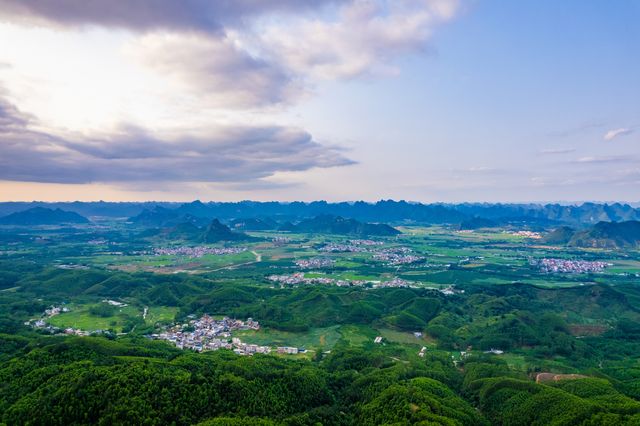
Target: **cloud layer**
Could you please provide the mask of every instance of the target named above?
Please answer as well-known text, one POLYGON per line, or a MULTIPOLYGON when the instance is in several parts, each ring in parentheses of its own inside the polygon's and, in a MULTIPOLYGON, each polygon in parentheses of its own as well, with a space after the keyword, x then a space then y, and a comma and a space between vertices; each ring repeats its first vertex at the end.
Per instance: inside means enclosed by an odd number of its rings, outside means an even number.
POLYGON ((221 29, 228 22, 239 22, 246 18, 272 12, 293 12, 318 7, 325 3, 335 3, 337 0, 315 0, 311 2, 304 0, 131 0, 112 0, 106 1, 84 0, 0 0, 0 18, 11 21, 20 21, 32 24, 66 26, 94 26, 117 27, 141 31, 162 29, 181 30, 198 30, 213 31, 221 29))
POLYGON ((302 74, 324 79, 349 78, 364 74, 385 74, 398 72, 392 65, 393 59, 400 55, 424 50, 433 30, 440 24, 453 18, 458 9, 458 2, 454 0, 410 0, 376 1, 367 0, 348 3, 339 9, 337 20, 324 20, 316 18, 303 18, 291 21, 286 28, 276 25, 264 27, 264 33, 259 37, 260 45, 267 55, 284 64, 290 69, 302 74))
POLYGON ((287 127, 218 126, 197 134, 163 138, 138 128, 124 126, 109 134, 88 136, 71 134, 60 136, 34 130, 34 122, 8 102, 0 100, 0 144, 3 154, 0 158, 0 180, 71 183, 140 181, 151 182, 179 181, 184 182, 241 182, 270 176, 277 172, 306 170, 317 167, 332 167, 352 164, 338 150, 320 145, 307 133, 299 129, 287 127))
MULTIPOLYGON (((20 112, 21 100, 18 92, 0 95, 0 180, 67 183, 110 182, 232 182, 241 186, 277 173, 343 166, 354 163, 340 149, 318 143, 307 131, 290 125, 279 125, 277 112, 308 94, 317 81, 395 73, 394 62, 399 56, 424 51, 435 27, 453 18, 459 8, 458 0, 199 0, 0 0, 0 21, 30 29, 37 27, 36 37, 44 31, 71 34, 78 39, 94 31, 100 44, 105 33, 122 44, 109 55, 95 55, 115 74, 112 78, 107 71, 73 66, 58 69, 55 79, 43 71, 43 62, 32 61, 32 53, 14 52, 27 72, 15 67, 13 81, 0 79, 0 87, 26 87, 31 105, 38 102, 41 117, 51 106, 73 102, 74 96, 95 107, 104 101, 105 109, 95 108, 98 126, 57 126, 55 114, 46 120, 20 112), (110 83, 109 87, 87 98, 79 80, 90 86, 110 83), (150 105, 145 125, 135 122, 142 105, 150 105), (128 80, 117 74, 140 71, 140 75, 128 80), (168 123, 157 121, 149 124, 148 117, 169 117, 168 123), (108 97, 111 87, 119 96, 108 97), (50 97, 62 102, 48 104, 50 97)), ((57 56, 51 60, 84 65, 84 53, 67 50, 61 40, 57 56)), ((97 47, 110 46, 111 38, 105 42, 97 47)), ((0 64, 6 60, 0 50, 0 64)))

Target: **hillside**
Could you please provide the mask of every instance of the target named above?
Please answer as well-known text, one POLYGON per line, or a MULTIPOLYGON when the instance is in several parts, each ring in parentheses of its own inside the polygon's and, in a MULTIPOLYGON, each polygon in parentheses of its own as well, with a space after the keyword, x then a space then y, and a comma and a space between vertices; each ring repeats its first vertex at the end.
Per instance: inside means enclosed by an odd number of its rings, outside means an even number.
POLYGON ((145 209, 139 214, 128 219, 129 222, 145 226, 158 227, 165 225, 168 221, 175 221, 180 215, 174 210, 159 206, 155 206, 150 209, 145 209))
POLYGON ((472 230, 484 228, 493 228, 499 225, 494 221, 489 219, 478 217, 474 217, 464 221, 460 223, 459 228, 461 230, 472 230))
POLYGON ((613 248, 631 248, 640 246, 640 221, 626 221, 624 222, 600 222, 589 229, 583 231, 579 231, 574 234, 569 242, 569 246, 584 247, 613 248))
POLYGON ((74 212, 65 211, 60 209, 52 209, 40 207, 36 207, 26 210, 10 214, 4 217, 0 218, 0 225, 20 225, 24 226, 43 225, 72 224, 85 224, 90 222, 87 218, 74 212))
POLYGON ((187 213, 182 213, 177 210, 170 209, 160 206, 155 206, 151 209, 145 209, 139 214, 128 219, 128 221, 134 224, 149 227, 158 227, 156 228, 175 226, 184 223, 190 223, 199 226, 204 226, 208 223, 207 219, 187 213))
POLYGON ((562 226, 547 234, 542 240, 543 242, 549 244, 567 244, 572 238, 576 231, 572 228, 566 226, 562 226))
POLYGON ((209 224, 204 231, 198 238, 199 242, 210 243, 214 243, 222 241, 244 241, 253 239, 252 237, 240 232, 234 232, 227 226, 223 224, 217 219, 213 219, 209 224))
POLYGON ((569 227, 564 226, 556 229, 543 238, 543 242, 550 244, 565 245, 576 247, 611 248, 634 248, 640 246, 640 221, 608 222, 602 221, 593 226, 583 230, 575 230, 569 227))
POLYGON ((158 229, 154 235, 161 237, 168 240, 174 240, 197 241, 201 237, 203 233, 203 229, 194 224, 190 222, 184 222, 171 227, 167 227, 158 229))
POLYGON ((241 230, 259 231, 266 230, 272 230, 277 229, 278 225, 276 221, 266 218, 244 218, 242 219, 235 219, 230 222, 230 226, 232 229, 241 230))
POLYGON ((227 226, 222 224, 219 220, 215 219, 206 226, 201 226, 195 221, 189 221, 176 224, 170 224, 162 227, 149 229, 139 235, 142 237, 150 237, 173 241, 186 241, 196 243, 215 243, 225 241, 245 241, 252 240, 253 238, 241 232, 233 231, 227 226))
POLYGON ((338 216, 326 215, 322 215, 311 219, 304 220, 294 225, 286 224, 286 230, 294 232, 305 233, 325 233, 343 235, 351 235, 363 237, 368 236, 392 236, 400 234, 400 231, 388 225, 384 224, 364 223, 354 219, 349 219, 338 216))

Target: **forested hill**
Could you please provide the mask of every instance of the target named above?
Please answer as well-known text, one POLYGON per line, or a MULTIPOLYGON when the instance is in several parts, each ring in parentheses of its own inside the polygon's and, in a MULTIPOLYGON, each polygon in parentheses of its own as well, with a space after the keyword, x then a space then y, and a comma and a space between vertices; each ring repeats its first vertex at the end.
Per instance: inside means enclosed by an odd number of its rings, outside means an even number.
POLYGON ((323 215, 310 219, 304 220, 294 225, 289 223, 284 230, 302 233, 323 233, 345 235, 350 235, 363 237, 372 236, 392 236, 400 234, 400 231, 388 225, 384 224, 365 223, 352 219, 343 218, 339 216, 327 215, 323 215))

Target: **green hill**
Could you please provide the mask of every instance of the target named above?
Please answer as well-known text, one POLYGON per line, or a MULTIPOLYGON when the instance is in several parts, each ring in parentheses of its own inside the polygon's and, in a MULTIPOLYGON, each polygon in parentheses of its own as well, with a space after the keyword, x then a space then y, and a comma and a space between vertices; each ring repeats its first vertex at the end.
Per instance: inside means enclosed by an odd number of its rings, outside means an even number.
POLYGON ((576 231, 572 228, 565 226, 561 226, 545 236, 542 241, 548 244, 567 244, 572 238, 576 231))
POLYGON ((229 227, 223 224, 217 219, 213 219, 198 239, 200 242, 209 243, 214 243, 222 241, 245 241, 253 239, 253 238, 243 233, 231 231, 229 227))
POLYGON ((252 231, 273 230, 277 228, 278 224, 273 220, 266 218, 244 218, 240 219, 235 219, 230 222, 230 228, 237 230, 248 230, 252 231))
POLYGON ((462 222, 459 227, 460 230, 472 230, 484 228, 492 228, 498 226, 496 222, 492 220, 480 217, 476 217, 469 219, 462 222))
POLYGON ((626 221, 624 222, 599 222, 591 228, 584 231, 576 232, 571 239, 568 245, 582 247, 617 248, 627 248, 638 247, 640 244, 640 221, 626 221))
POLYGON ((287 224, 286 230, 302 233, 325 233, 343 235, 350 235, 363 237, 370 236, 392 236, 400 234, 400 231, 386 224, 364 223, 354 219, 350 219, 331 215, 321 215, 311 219, 304 220, 295 225, 291 225, 287 224))
POLYGON ((556 229, 547 235, 542 241, 549 244, 569 245, 575 247, 612 248, 634 248, 640 246, 640 221, 626 221, 624 222, 600 222, 588 229, 577 231, 569 227, 564 226, 556 229))

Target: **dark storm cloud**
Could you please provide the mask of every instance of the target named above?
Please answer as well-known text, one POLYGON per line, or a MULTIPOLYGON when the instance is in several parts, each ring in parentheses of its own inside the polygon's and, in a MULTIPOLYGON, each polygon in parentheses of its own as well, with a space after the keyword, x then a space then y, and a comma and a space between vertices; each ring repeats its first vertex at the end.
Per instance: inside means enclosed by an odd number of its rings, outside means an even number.
POLYGON ((240 21, 244 18, 271 12, 286 12, 318 7, 327 3, 333 3, 338 0, 151 0, 0 0, 0 19, 21 20, 38 24, 47 23, 65 26, 78 26, 91 25, 126 28, 136 30, 149 30, 162 28, 178 30, 191 29, 211 31, 215 30, 225 23, 240 21))
POLYGON ((151 135, 141 128, 125 127, 112 134, 93 137, 61 137, 32 130, 29 118, 5 101, 0 100, 0 180, 67 183, 153 181, 208 182, 245 182, 270 176, 279 171, 302 171, 317 167, 331 167, 353 164, 337 150, 319 144, 306 132, 296 128, 273 126, 254 127, 236 126, 216 127, 195 136, 166 139, 151 135))

